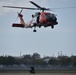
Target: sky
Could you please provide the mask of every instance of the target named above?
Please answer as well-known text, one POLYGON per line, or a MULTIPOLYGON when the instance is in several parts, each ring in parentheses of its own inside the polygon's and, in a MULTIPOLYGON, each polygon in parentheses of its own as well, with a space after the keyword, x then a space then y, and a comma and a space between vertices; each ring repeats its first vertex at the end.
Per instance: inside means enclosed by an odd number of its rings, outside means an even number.
MULTIPOLYGON (((5 55, 20 56, 20 52, 22 56, 23 55, 28 54, 39 53, 42 57, 45 56, 58 56, 58 52, 60 54, 71 56, 72 55, 76 55, 76 8, 64 9, 53 9, 56 8, 73 7, 76 7, 76 0, 31 0, 43 7, 51 8, 52 11, 48 11, 48 12, 56 14, 57 16, 58 25, 56 25, 54 29, 51 29, 51 27, 43 28, 45 27, 37 28, 37 32, 35 34, 33 31, 33 27, 32 29, 14 28, 12 26, 13 23, 20 23, 19 19, 20 18, 16 19, 17 17, 17 13, 21 10, 19 9, 15 9, 5 8, 1 7, 4 5, 15 6, 34 7, 36 7, 30 3, 29 0, 0 0, 0 56, 5 55)), ((33 18, 30 16, 36 12, 38 12, 38 9, 37 11, 35 10, 36 11, 30 10, 23 10, 22 14, 25 16, 23 16, 26 23, 27 21, 27 23, 33 18)))

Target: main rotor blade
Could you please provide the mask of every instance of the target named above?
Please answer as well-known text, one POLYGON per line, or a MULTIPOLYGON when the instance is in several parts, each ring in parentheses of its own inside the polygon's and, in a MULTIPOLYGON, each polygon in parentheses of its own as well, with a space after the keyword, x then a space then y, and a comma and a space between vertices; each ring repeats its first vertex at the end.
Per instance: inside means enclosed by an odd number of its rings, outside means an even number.
POLYGON ((26 7, 22 7, 10 6, 4 6, 2 7, 13 8, 24 9, 36 10, 40 10, 37 8, 32 8, 26 7))
POLYGON ((53 9, 69 9, 76 8, 76 6, 71 6, 73 7, 66 7, 54 8, 50 8, 53 9))
POLYGON ((41 9, 43 7, 41 7, 32 1, 28 1, 31 3, 36 6, 36 7, 41 9))
POLYGON ((38 9, 43 11, 46 10, 51 10, 48 8, 42 7, 32 1, 28 1, 37 7, 38 9))

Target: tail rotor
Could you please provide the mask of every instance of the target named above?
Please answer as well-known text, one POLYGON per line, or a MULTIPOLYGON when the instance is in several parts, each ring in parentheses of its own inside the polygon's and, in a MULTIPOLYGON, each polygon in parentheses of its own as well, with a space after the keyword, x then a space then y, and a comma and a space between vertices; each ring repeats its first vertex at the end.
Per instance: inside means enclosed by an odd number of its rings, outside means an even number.
POLYGON ((22 8, 20 12, 17 12, 18 15, 16 19, 16 21, 22 12, 23 10, 22 8))

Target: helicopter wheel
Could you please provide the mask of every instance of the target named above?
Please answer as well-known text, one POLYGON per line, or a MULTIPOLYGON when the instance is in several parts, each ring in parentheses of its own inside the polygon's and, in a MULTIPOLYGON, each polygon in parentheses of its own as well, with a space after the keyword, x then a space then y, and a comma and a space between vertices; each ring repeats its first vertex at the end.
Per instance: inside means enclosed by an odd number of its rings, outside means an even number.
POLYGON ((37 32, 36 29, 36 28, 35 26, 33 32, 37 32))
POLYGON ((38 27, 41 28, 41 26, 38 27))
POLYGON ((33 30, 33 32, 38 32, 35 30, 33 30))
POLYGON ((52 30, 54 27, 54 25, 51 25, 52 30))

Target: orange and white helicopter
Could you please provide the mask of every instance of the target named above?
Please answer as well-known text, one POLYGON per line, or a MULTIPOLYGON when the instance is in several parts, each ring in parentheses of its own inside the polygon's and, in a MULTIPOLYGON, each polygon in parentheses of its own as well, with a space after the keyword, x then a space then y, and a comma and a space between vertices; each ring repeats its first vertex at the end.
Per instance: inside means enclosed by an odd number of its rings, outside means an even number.
POLYGON ((34 32, 36 32, 36 27, 42 28, 40 27, 42 26, 47 27, 51 26, 52 29, 55 27, 53 26, 58 24, 56 15, 48 12, 44 12, 46 9, 47 11, 51 9, 47 8, 45 8, 38 5, 34 2, 32 1, 29 2, 31 3, 37 7, 38 8, 33 8, 23 7, 9 6, 2 6, 4 7, 13 8, 17 8, 21 9, 20 13, 19 14, 18 12, 18 16, 20 19, 20 24, 18 23, 13 23, 12 27, 16 27, 27 28, 33 28, 34 27, 33 33, 34 32), (32 15, 32 20, 28 23, 30 24, 25 23, 24 18, 23 20, 23 15, 21 13, 23 10, 24 9, 37 10, 42 10, 42 12, 38 12, 32 15))

